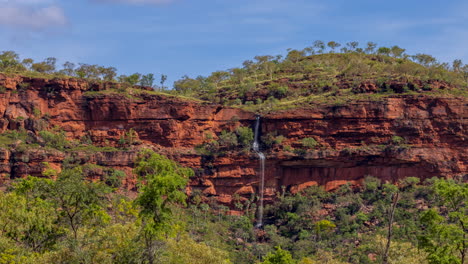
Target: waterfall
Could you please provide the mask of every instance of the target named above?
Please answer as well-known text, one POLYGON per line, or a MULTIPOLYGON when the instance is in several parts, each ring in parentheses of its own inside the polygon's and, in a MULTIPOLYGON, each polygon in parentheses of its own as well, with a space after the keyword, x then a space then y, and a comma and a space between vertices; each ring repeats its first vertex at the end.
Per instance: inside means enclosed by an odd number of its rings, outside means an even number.
POLYGON ((258 156, 260 160, 260 164, 259 195, 259 202, 258 211, 257 222, 256 227, 259 228, 263 225, 263 211, 264 189, 264 185, 265 163, 265 155, 260 151, 259 140, 260 120, 260 116, 256 117, 254 140, 252 147, 254 151, 258 156))

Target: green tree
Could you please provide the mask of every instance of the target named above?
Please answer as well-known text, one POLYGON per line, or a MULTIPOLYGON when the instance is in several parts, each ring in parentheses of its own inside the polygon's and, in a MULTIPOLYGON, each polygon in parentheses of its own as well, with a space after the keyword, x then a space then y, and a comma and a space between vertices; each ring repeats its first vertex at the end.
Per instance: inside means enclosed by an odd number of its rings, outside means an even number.
POLYGON ((59 216, 61 221, 65 222, 71 230, 75 241, 78 239, 78 232, 81 227, 87 223, 95 222, 99 225, 106 216, 103 212, 102 203, 104 200, 104 196, 107 190, 104 186, 98 183, 89 182, 83 179, 83 172, 81 167, 74 167, 76 168, 63 170, 59 175, 51 190, 52 199, 56 202, 60 212, 59 216))
POLYGON ((55 70, 56 58, 52 57, 48 57, 50 58, 46 58, 43 62, 37 63, 32 64, 31 69, 32 67, 32 70, 42 73, 47 73, 49 74, 54 72, 55 70))
POLYGON ((161 87, 162 91, 163 90, 165 89, 164 84, 167 79, 167 75, 163 74, 162 73, 160 81, 161 87))
POLYGON ((97 65, 92 65, 83 63, 79 63, 79 67, 75 69, 75 71, 76 75, 80 78, 99 79, 100 73, 100 72, 97 65))
POLYGON ((332 222, 328 220, 320 220, 314 224, 314 228, 317 241, 318 240, 320 240, 323 234, 330 232, 336 228, 336 225, 332 222))
POLYGON ((365 52, 369 54, 373 54, 375 50, 375 49, 377 46, 377 44, 373 42, 368 42, 367 45, 366 49, 365 47, 365 52))
POLYGON ((150 73, 145 75, 144 74, 141 78, 140 83, 141 86, 146 86, 153 87, 154 81, 155 81, 154 74, 150 73))
MULTIPOLYGON (((397 188, 392 189, 394 190, 393 192, 389 191, 388 193, 392 193, 392 201, 391 205, 388 209, 388 223, 387 238, 383 254, 383 264, 388 264, 389 262, 389 252, 391 245, 393 233, 393 227, 395 212, 399 199, 399 193, 397 188)), ((387 190, 389 189, 391 188, 387 188, 387 190)))
POLYGON ((29 58, 25 58, 27 59, 23 59, 22 62, 21 62, 26 69, 30 69, 32 64, 34 63, 33 59, 29 58))
POLYGON ((463 60, 457 59, 453 61, 452 66, 453 71, 458 72, 461 70, 462 65, 463 65, 462 61, 463 60))
POLYGON ((330 53, 334 53, 336 48, 340 47, 342 45, 334 41, 331 41, 327 43, 327 46, 331 49, 330 52, 330 53))
POLYGON ((428 259, 429 263, 433 264, 437 263, 442 264, 465 264, 467 259, 468 237, 468 216, 466 207, 468 200, 468 183, 458 183, 453 180, 438 179, 434 184, 434 190, 440 200, 440 207, 427 210, 422 215, 420 221, 424 228, 425 233, 419 237, 420 245, 428 254, 428 259))
POLYGON ((288 54, 286 58, 286 60, 287 60, 295 64, 299 62, 304 56, 304 52, 303 51, 293 50, 289 50, 288 54))
POLYGON ((200 80, 190 78, 189 76, 185 75, 182 78, 174 82, 174 88, 178 93, 183 94, 188 94, 195 91, 199 91, 201 88, 202 84, 200 80))
POLYGON ((276 63, 272 61, 267 61, 263 66, 264 71, 269 75, 269 80, 273 80, 273 75, 275 71, 276 71, 278 67, 277 63, 276 63))
POLYGON ((227 264, 232 263, 228 260, 228 256, 227 252, 221 250, 213 247, 208 246, 202 242, 198 243, 186 235, 184 235, 179 239, 169 239, 168 244, 168 252, 167 256, 163 259, 162 263, 175 264, 227 264))
POLYGON ((215 71, 217 72, 213 72, 208 78, 208 80, 214 84, 217 89, 218 87, 219 83, 225 80, 229 77, 229 73, 225 71, 215 71))
MULTIPOLYGON (((247 75, 247 71, 243 68, 232 68, 234 69, 230 69, 231 77, 231 79, 234 83, 239 84, 243 84, 245 79, 246 79, 247 75)), ((217 85, 216 83, 215 85, 217 85)))
POLYGON ((0 55, 0 71, 4 71, 15 72, 19 71, 24 70, 24 66, 19 62, 19 56, 16 52, 12 51, 3 51, 0 55))
POLYGON ((105 67, 99 66, 98 68, 99 76, 100 76, 102 80, 107 81, 114 81, 114 80, 117 75, 116 71, 118 70, 114 67, 105 67))
POLYGON ((436 59, 432 56, 431 55, 418 53, 418 54, 411 56, 411 58, 422 65, 428 67, 433 65, 436 63, 436 59))
POLYGON ((281 249, 281 247, 277 246, 275 252, 270 252, 264 257, 264 261, 260 263, 263 264, 295 264, 298 262, 297 261, 293 259, 291 254, 289 251, 281 249))
POLYGON ((275 59, 273 58, 275 57, 268 55, 264 55, 266 56, 255 56, 254 58, 257 62, 255 66, 265 74, 270 76, 270 81, 273 77, 273 73, 276 69, 277 68, 277 64, 271 60, 275 59))
POLYGON ((355 51, 356 51, 359 45, 359 43, 355 41, 351 41, 353 42, 349 42, 345 44, 348 46, 349 50, 354 52, 355 51))
POLYGON ((133 86, 139 83, 140 82, 141 74, 137 73, 135 73, 131 75, 124 78, 124 81, 132 86, 133 86))
POLYGON ((317 51, 318 54, 322 54, 324 52, 325 48, 326 47, 324 42, 320 40, 316 40, 315 42, 314 40, 313 46, 317 51))
POLYGON ((63 64, 63 68, 60 72, 64 74, 69 76, 73 76, 75 72, 75 64, 71 62, 68 61, 63 64))
POLYGON ((380 47, 377 51, 378 54, 388 56, 390 55, 391 49, 387 47, 380 47))
POLYGON ((243 68, 247 74, 255 76, 254 77, 256 82, 257 80, 258 82, 258 71, 257 73, 258 68, 258 64, 254 62, 251 60, 247 60, 243 62, 243 68))
POLYGON ((461 69, 462 74, 465 80, 465 82, 468 82, 468 64, 465 64, 461 69))
POLYGON ((261 56, 255 56, 254 58, 257 62, 257 63, 260 67, 265 63, 272 60, 274 57, 270 55, 265 55, 261 56))
POLYGON ((186 196, 184 189, 188 182, 189 177, 194 175, 193 170, 182 167, 173 161, 148 149, 145 149, 139 153, 135 162, 135 173, 146 183, 140 187, 140 193, 135 202, 141 209, 140 214, 143 225, 142 232, 145 242, 146 250, 145 254, 148 261, 151 264, 155 262, 155 253, 157 248, 162 245, 163 238, 174 231, 174 226, 172 210, 170 205, 176 203, 185 204, 186 196))
MULTIPOLYGON (((0 222, 0 235, 17 242, 35 252, 41 252, 45 250, 51 249, 59 237, 63 236, 63 230, 56 224, 57 220, 57 211, 50 202, 37 197, 32 198, 14 192, 6 194, 0 192, 0 222)), ((24 181, 31 181, 30 179, 24 181)))
POLYGON ((390 52, 393 57, 400 58, 402 57, 405 51, 405 49, 401 48, 400 47, 395 45, 391 47, 390 52))

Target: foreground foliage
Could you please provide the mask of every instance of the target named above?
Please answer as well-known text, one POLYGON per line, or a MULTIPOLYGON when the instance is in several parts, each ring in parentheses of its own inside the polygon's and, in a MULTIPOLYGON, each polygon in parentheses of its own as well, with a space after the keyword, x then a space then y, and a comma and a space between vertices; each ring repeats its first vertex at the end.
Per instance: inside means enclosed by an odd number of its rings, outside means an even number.
POLYGON ((265 224, 263 229, 254 229, 255 198, 234 197, 234 209, 243 212, 240 216, 226 214, 229 208, 203 196, 195 190, 187 197, 184 190, 192 171, 152 151, 146 150, 138 155, 134 172, 142 178, 138 197, 133 200, 119 194, 117 190, 102 182, 92 182, 84 178, 86 167, 73 165, 65 168, 54 180, 33 177, 18 180, 5 192, 0 194, 0 263, 266 263, 298 264, 315 263, 381 263, 386 252, 388 263, 466 263, 468 185, 461 180, 428 179, 422 185, 417 177, 404 179, 397 186, 380 182, 377 178, 367 177, 361 188, 351 188, 348 184, 331 193, 315 186, 292 195, 285 189, 276 195, 276 201, 265 208, 265 224), (392 205, 396 206, 390 218, 392 205), (388 235, 390 225, 392 236, 388 235))

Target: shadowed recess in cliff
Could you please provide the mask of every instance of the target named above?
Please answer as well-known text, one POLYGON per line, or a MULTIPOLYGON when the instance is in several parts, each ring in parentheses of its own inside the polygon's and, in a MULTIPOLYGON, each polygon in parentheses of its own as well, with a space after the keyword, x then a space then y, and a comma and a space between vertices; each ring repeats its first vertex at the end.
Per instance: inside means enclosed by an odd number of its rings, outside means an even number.
POLYGON ((295 193, 311 186, 317 185, 324 186, 326 190, 330 191, 338 188, 342 185, 348 183, 355 185, 359 185, 366 176, 376 177, 384 181, 392 182, 396 182, 400 179, 411 177, 416 177, 422 179, 426 179, 438 175, 428 170, 419 164, 401 164, 397 166, 385 165, 386 164, 379 165, 348 167, 343 164, 342 165, 336 164, 332 167, 324 167, 296 164, 292 166, 282 166, 281 173, 281 185, 288 186, 291 192, 295 193))
POLYGON ((259 175, 260 173, 259 182, 259 199, 258 214, 256 227, 259 228, 263 225, 263 208, 264 192, 265 170, 265 156, 260 150, 259 142, 260 124, 260 116, 256 116, 255 130, 253 148, 253 149, 258 156, 260 160, 260 166, 259 175))

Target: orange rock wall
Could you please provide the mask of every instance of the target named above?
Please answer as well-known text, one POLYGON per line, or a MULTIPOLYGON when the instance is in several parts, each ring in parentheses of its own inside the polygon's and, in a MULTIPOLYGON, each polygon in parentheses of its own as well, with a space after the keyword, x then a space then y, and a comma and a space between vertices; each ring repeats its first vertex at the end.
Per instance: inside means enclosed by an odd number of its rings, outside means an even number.
MULTIPOLYGON (((281 145, 269 149, 263 148, 267 156, 266 185, 266 195, 271 197, 284 186, 294 192, 312 185, 324 185, 329 191, 345 183, 359 184, 367 174, 392 182, 410 176, 425 178, 435 176, 453 176, 467 173, 467 139, 468 119, 467 100, 462 98, 437 98, 422 96, 396 96, 378 101, 365 100, 334 106, 321 106, 270 113, 262 116, 261 130, 263 135, 274 132, 285 137, 281 145), (283 147, 302 148, 300 140, 307 137, 314 138, 320 145, 300 155, 294 154, 283 147), (405 146, 389 146, 394 135, 405 139, 405 146)), ((78 139, 86 135, 99 145, 116 145, 121 137, 131 129, 136 132, 141 143, 125 152, 97 153, 91 154, 75 153, 75 159, 121 169, 127 172, 126 187, 133 188, 136 179, 131 173, 134 157, 140 147, 150 147, 196 169, 197 175, 191 182, 191 189, 199 189, 207 195, 216 195, 222 202, 230 203, 234 193, 246 197, 258 191, 258 158, 252 153, 233 152, 215 158, 208 163, 192 149, 207 140, 207 134, 215 135, 224 130, 234 130, 238 125, 254 126, 255 115, 242 110, 155 94, 129 95, 108 92, 110 88, 121 89, 118 85, 109 83, 91 84, 85 81, 70 79, 50 80, 19 77, 7 77, 0 74, 0 86, 5 87, 5 92, 0 93, 0 133, 10 129, 24 128, 34 134, 45 128, 38 121, 40 117, 47 119, 50 127, 60 126, 70 139, 78 139)), ((27 175, 40 175, 45 168, 44 161, 58 168, 66 157, 64 153, 41 150, 29 151, 27 158, 13 150, 5 149, 0 152, 0 181, 27 175)))

